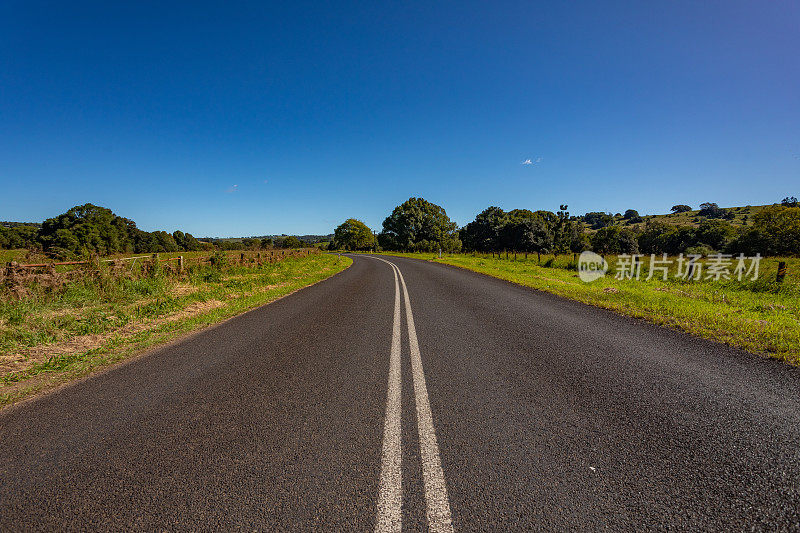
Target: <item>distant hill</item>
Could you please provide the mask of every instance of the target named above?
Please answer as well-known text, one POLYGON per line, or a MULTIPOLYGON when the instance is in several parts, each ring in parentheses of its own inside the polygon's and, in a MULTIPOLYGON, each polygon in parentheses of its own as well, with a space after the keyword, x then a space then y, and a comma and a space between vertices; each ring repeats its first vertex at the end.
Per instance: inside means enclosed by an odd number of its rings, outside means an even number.
MULTIPOLYGON (((638 218, 627 219, 621 214, 613 215, 613 221, 610 225, 617 225, 634 229, 640 229, 648 222, 659 222, 677 226, 686 226, 697 227, 702 221, 712 219, 724 220, 737 227, 751 225, 754 215, 765 208, 775 204, 766 205, 729 207, 719 207, 719 213, 715 216, 701 215, 700 208, 687 211, 666 214, 642 215, 638 218)), ((587 223, 587 229, 591 230, 591 225, 587 223)))
MULTIPOLYGON (((656 215, 652 215, 647 219, 678 225, 685 225, 696 226, 703 220, 709 218, 699 214, 700 209, 679 213, 675 213, 656 215)), ((749 206, 720 208, 723 212, 732 213, 733 217, 725 219, 732 224, 738 226, 748 225, 752 220, 753 215, 767 207, 769 205, 749 206)))
MULTIPOLYGON (((286 238, 291 235, 284 234, 279 235, 266 235, 242 237, 221 238, 211 237, 202 237, 200 240, 212 242, 239 242, 245 239, 272 239, 273 241, 286 238)), ((333 234, 326 235, 295 235, 293 236, 306 243, 313 244, 324 242, 330 242, 333 238, 333 234)))
POLYGON ((0 227, 11 228, 23 226, 29 226, 39 228, 43 225, 41 223, 29 222, 22 222, 4 221, 0 221, 0 227))

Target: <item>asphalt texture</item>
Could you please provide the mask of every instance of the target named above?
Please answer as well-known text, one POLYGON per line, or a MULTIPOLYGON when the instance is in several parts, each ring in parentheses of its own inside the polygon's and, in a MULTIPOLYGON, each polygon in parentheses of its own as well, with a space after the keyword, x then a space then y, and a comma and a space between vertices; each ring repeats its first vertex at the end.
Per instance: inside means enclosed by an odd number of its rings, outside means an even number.
MULTIPOLYGON (((410 259, 383 257, 398 266, 407 284, 454 531, 599 530, 800 530, 800 372, 781 363, 464 270, 410 259)), ((392 266, 374 258, 357 256, 349 269, 325 281, 90 378, 0 412, 0 530, 175 530, 374 531, 381 471, 396 288, 392 266)), ((405 531, 427 530, 426 497, 407 319, 403 306, 401 374, 402 526, 405 531)))

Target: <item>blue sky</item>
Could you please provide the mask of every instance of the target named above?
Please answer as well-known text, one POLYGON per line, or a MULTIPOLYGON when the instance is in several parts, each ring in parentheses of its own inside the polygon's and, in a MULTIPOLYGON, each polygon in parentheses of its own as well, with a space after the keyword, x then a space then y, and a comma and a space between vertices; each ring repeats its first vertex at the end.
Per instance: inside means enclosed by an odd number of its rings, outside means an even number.
POLYGON ((89 201, 133 219, 144 229, 181 229, 199 236, 234 236, 280 233, 327 233, 347 217, 357 217, 376 228, 395 205, 414 195, 438 203, 462 226, 486 206, 556 210, 564 202, 574 214, 597 210, 663 213, 673 204, 715 201, 724 206, 771 203, 791 194, 800 197, 800 3, 793 1, 382 2, 49 2, 6 0, 0 8, 0 220, 39 221, 89 201))

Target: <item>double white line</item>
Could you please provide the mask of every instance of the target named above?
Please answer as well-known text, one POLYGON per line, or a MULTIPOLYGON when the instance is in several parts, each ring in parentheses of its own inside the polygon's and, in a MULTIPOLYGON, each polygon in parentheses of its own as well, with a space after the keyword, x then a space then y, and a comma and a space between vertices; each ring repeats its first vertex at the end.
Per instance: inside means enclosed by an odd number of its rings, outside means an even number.
POLYGON ((406 315, 417 416, 427 520, 431 532, 453 532, 450 509, 433 422, 422 363, 408 291, 402 274, 395 264, 380 258, 369 256, 392 266, 395 282, 395 300, 389 374, 380 481, 375 532, 401 532, 402 524, 401 408, 401 319, 400 286, 402 284, 406 315))

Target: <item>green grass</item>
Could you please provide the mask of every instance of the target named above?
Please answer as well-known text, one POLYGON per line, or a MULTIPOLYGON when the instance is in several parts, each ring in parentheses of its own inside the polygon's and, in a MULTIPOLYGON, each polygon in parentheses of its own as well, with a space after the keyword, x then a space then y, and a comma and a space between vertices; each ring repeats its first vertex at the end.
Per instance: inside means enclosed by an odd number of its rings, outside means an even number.
POLYGON ((720 281, 689 282, 678 280, 617 280, 610 275, 591 283, 581 282, 572 266, 572 256, 557 258, 542 256, 542 265, 552 259, 549 267, 538 265, 535 256, 526 261, 518 255, 518 261, 462 254, 446 255, 440 259, 434 254, 393 254, 386 254, 435 261, 467 269, 627 315, 643 319, 756 353, 780 359, 794 365, 800 365, 800 286, 798 282, 799 260, 790 260, 790 272, 784 284, 772 282, 778 258, 764 260, 765 276, 754 282, 720 281))
POLYGON ((324 279, 348 267, 351 263, 350 258, 316 254, 302 258, 288 258, 276 263, 232 265, 220 270, 205 266, 192 267, 183 277, 160 276, 136 279, 110 279, 71 284, 57 294, 41 291, 26 299, 0 301, 0 354, 26 354, 41 350, 46 353, 49 347, 79 339, 84 335, 101 335, 100 340, 87 349, 76 349, 46 357, 31 357, 21 369, 0 372, 0 406, 12 403, 44 389, 85 375, 151 347, 202 327, 214 324, 324 279), (215 303, 198 313, 174 314, 206 303, 215 303))

